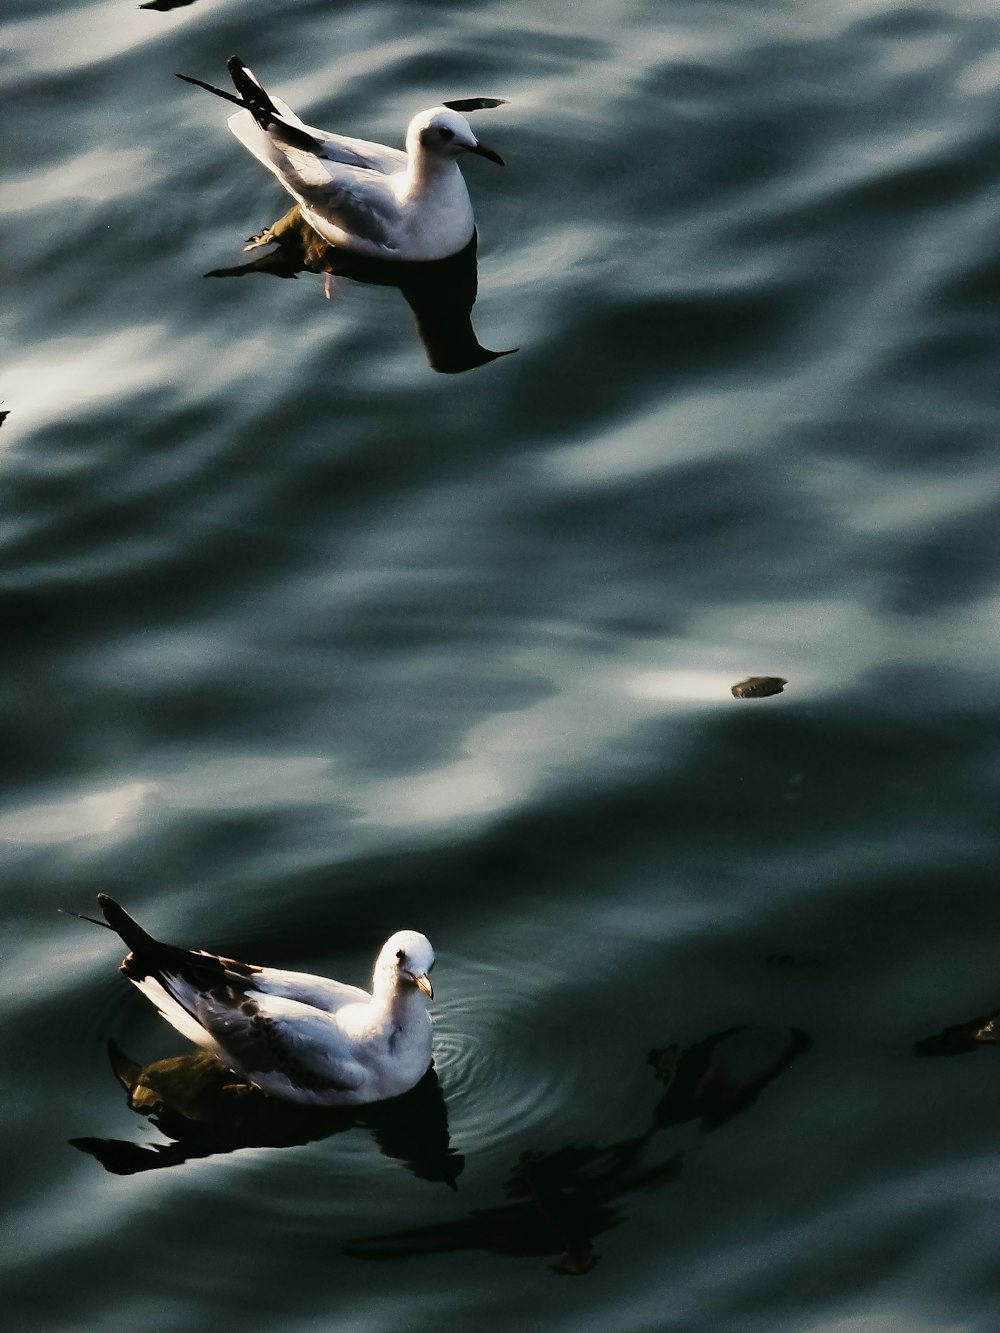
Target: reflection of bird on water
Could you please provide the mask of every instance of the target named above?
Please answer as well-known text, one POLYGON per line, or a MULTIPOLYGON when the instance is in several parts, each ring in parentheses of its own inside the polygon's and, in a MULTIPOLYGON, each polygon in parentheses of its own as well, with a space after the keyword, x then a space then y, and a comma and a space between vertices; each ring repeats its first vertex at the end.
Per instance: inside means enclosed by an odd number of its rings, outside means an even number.
POLYGON ((736 1026, 707 1037, 685 1049, 675 1045, 649 1052, 648 1060, 667 1089, 654 1111, 654 1122, 662 1128, 700 1118, 703 1130, 715 1129, 750 1107, 767 1087, 813 1044, 811 1038, 798 1028, 777 1034, 770 1030, 736 1026))
POLYGON ((385 943, 375 963, 372 993, 319 976, 252 965, 201 951, 192 951, 156 941, 109 896, 97 895, 107 926, 119 934, 130 950, 120 969, 178 1031, 259 1089, 281 1100, 313 1106, 362 1105, 395 1097, 415 1086, 431 1066, 432 1031, 423 997, 434 998, 428 974, 434 965, 434 952, 425 936, 415 931, 399 931, 385 943))
POLYGON ((471 153, 503 165, 501 157, 478 140, 461 111, 501 105, 501 99, 479 98, 436 106, 415 116, 407 129, 405 151, 308 127, 282 100, 270 96, 239 57, 233 56, 227 64, 237 95, 184 75, 177 76, 242 108, 228 122, 231 131, 276 177, 302 208, 307 221, 332 245, 371 257, 392 261, 434 261, 464 250, 474 232, 473 210, 457 159, 471 153))
POLYGON ((413 311, 431 369, 443 373, 460 373, 489 363, 516 350, 497 352, 481 346, 471 325, 471 312, 477 296, 477 240, 475 234, 461 252, 439 261, 419 263, 388 262, 363 256, 329 245, 306 221, 298 205, 248 243, 248 250, 274 245, 273 249, 242 265, 212 270, 207 277, 239 277, 254 273, 266 273, 285 278, 294 278, 303 271, 326 274, 328 284, 332 277, 343 277, 368 285, 397 287, 413 311))
POLYGON ((650 1052, 649 1061, 667 1087, 645 1131, 603 1147, 569 1145, 553 1153, 523 1151, 503 1187, 507 1201, 492 1207, 475 1209, 454 1221, 380 1236, 354 1239, 345 1247, 348 1253, 359 1258, 387 1258, 477 1249, 513 1257, 549 1257, 553 1272, 574 1276, 589 1272, 597 1262, 594 1238, 625 1220, 622 1203, 627 1196, 677 1179, 683 1163, 683 1151, 649 1162, 648 1151, 654 1136, 668 1126, 703 1117, 703 1127, 715 1127, 743 1111, 812 1044, 810 1037, 798 1030, 768 1032, 736 1026, 685 1048, 678 1046, 650 1052))
POLYGON ((430 1069, 417 1086, 399 1098, 363 1108, 311 1108, 279 1102, 244 1083, 235 1082, 232 1071, 205 1052, 140 1065, 128 1058, 113 1042, 108 1044, 112 1067, 133 1111, 148 1118, 172 1142, 145 1146, 123 1140, 86 1137, 69 1140, 73 1146, 93 1156, 112 1174, 125 1175, 179 1165, 187 1161, 250 1147, 287 1147, 313 1142, 359 1126, 368 1129, 384 1156, 398 1159, 418 1178, 447 1183, 452 1188, 465 1163, 450 1145, 446 1107, 434 1070, 430 1069))

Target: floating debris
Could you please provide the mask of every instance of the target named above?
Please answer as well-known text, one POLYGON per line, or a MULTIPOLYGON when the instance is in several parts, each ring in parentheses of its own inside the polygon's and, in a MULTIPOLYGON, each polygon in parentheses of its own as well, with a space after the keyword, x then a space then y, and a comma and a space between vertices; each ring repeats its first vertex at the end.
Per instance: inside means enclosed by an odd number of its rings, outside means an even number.
POLYGON ((946 1028, 934 1035, 914 1043, 913 1054, 923 1057, 957 1055, 975 1050, 978 1046, 999 1044, 995 1026, 1000 1010, 995 1010, 988 1013, 946 1028))
POLYGON ((786 679, 778 677, 762 676, 752 676, 732 686, 731 691, 734 698, 755 698, 766 697, 783 692, 783 687, 788 683, 786 679))

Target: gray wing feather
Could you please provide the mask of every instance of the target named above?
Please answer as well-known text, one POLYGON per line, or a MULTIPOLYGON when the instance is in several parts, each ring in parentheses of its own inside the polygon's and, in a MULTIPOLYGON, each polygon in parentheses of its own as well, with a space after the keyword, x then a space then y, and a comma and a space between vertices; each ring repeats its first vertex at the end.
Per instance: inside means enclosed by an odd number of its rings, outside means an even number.
POLYGON ((319 1092, 326 1090, 348 1092, 360 1087, 366 1073, 351 1054, 349 1039, 338 1028, 332 1018, 298 1002, 265 995, 252 990, 230 999, 217 993, 179 998, 239 1069, 254 1082, 266 1083, 270 1076, 285 1075, 294 1085, 319 1092))
POLYGON ((292 147, 307 147, 297 136, 303 134, 311 137, 315 154, 329 161, 386 174, 405 169, 408 161, 406 152, 383 145, 333 133, 305 124, 281 98, 272 97, 273 104, 281 114, 281 120, 271 128, 278 128, 283 121, 292 132, 287 139, 292 147))
POLYGON ((383 192, 365 188, 365 182, 352 179, 351 173, 359 169, 339 164, 338 178, 330 178, 314 158, 311 164, 300 160, 305 156, 293 150, 286 155, 288 169, 281 174, 291 192, 299 201, 352 234, 379 245, 388 245, 392 237, 391 221, 397 211, 393 200, 383 192))
POLYGON ((248 111, 230 117, 229 127, 239 140, 281 180, 286 189, 301 203, 348 232, 378 245, 387 245, 392 235, 391 224, 398 208, 380 173, 329 159, 282 142, 279 129, 273 124, 267 131, 262 131, 248 111))
POLYGON ((360 988, 315 975, 269 968, 263 968, 253 976, 254 989, 267 995, 296 1001, 326 1013, 335 1013, 345 1005, 355 1003, 368 1004, 372 997, 360 988))

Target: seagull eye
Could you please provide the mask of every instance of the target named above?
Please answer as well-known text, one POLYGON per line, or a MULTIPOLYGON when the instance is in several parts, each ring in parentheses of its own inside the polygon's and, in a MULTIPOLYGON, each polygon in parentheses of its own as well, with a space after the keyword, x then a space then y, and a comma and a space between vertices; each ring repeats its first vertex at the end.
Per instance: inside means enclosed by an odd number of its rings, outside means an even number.
POLYGON ((442 140, 449 141, 454 138, 454 131, 446 127, 441 127, 439 130, 439 135, 442 140))
POLYGON ((399 949, 396 955, 398 962, 401 964, 405 962, 405 952, 403 949, 399 949))

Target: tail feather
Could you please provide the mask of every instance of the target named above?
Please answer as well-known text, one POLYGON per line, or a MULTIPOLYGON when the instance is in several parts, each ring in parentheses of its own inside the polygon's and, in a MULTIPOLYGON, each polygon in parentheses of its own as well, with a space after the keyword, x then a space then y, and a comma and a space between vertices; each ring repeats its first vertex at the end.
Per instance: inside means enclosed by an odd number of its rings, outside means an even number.
POLYGON ((233 55, 227 62, 227 67, 237 92, 243 100, 243 104, 254 116, 262 128, 266 129, 280 113, 268 94, 253 73, 240 57, 233 55))
POLYGON ((239 56, 232 56, 226 64, 237 91, 235 95, 194 77, 179 73, 175 76, 236 105, 249 113, 265 133, 273 128, 279 141, 285 145, 315 153, 319 145, 316 137, 288 121, 249 68, 239 56))
POLYGON ((245 104, 242 98, 192 76, 178 73, 174 75, 180 79, 244 108, 245 104))
POLYGON ((145 953, 160 950, 163 946, 150 935, 114 900, 106 894, 100 893, 96 898, 108 925, 114 930, 133 953, 145 953))

